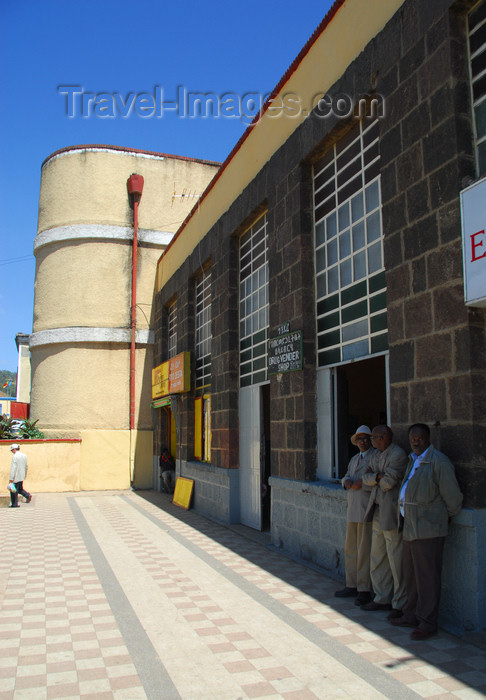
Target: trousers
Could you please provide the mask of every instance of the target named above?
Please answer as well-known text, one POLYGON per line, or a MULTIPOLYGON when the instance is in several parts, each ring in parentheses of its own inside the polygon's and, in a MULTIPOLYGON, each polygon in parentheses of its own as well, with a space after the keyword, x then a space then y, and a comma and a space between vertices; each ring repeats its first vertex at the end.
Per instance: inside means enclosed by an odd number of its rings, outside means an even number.
POLYGON ((375 593, 374 602, 382 604, 391 604, 394 609, 401 610, 406 603, 406 591, 402 571, 402 534, 397 529, 391 530, 382 530, 379 523, 379 513, 376 509, 374 514, 372 528, 372 539, 370 561, 370 569, 372 586, 375 593))
POLYGON ((403 609, 405 619, 412 624, 418 624, 419 628, 431 633, 437 631, 441 587, 441 577, 444 542, 446 537, 438 537, 419 540, 403 541, 403 569, 408 600, 403 609))
POLYGON ((166 470, 161 473, 162 487, 164 492, 170 494, 174 492, 175 482, 176 481, 175 474, 175 470, 166 470))
POLYGON ((18 504, 18 493, 25 497, 24 498, 28 499, 30 497, 30 493, 29 493, 23 489, 23 481, 14 483, 17 492, 10 491, 11 506, 16 507, 18 504))
POLYGON ((345 564, 346 586, 352 588, 357 588, 358 592, 371 592, 370 564, 371 538, 372 531, 371 523, 347 522, 345 545, 345 564))

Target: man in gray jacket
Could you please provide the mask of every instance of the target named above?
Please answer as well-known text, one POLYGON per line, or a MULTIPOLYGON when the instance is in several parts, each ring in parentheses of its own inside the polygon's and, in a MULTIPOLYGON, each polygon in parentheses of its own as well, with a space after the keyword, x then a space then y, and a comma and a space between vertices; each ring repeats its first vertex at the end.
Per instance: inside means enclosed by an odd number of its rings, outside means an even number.
POLYGON ((414 628, 410 636, 412 640, 423 641, 437 632, 441 584, 441 575, 444 541, 448 531, 448 521, 461 511, 462 497, 455 475, 453 466, 449 459, 431 444, 429 426, 419 423, 411 426, 408 432, 412 451, 400 491, 399 498, 400 515, 403 523, 403 568, 408 599, 403 609, 403 617, 391 620, 394 625, 414 628))
POLYGON ((358 447, 359 453, 353 456, 349 462, 348 469, 342 480, 343 488, 347 490, 347 520, 345 546, 345 565, 346 585, 344 589, 335 592, 335 597, 355 597, 355 605, 361 605, 371 601, 370 560, 371 538, 371 522, 364 519, 370 495, 371 487, 367 487, 362 484, 362 477, 369 466, 371 457, 377 451, 371 446, 370 439, 371 432, 368 426, 362 424, 351 438, 352 444, 358 447))
POLYGON ((23 489, 23 482, 26 477, 28 468, 27 463, 27 456, 21 452, 19 444, 13 444, 11 447, 12 457, 10 475, 10 483, 15 485, 15 491, 10 491, 11 504, 10 507, 14 508, 18 507, 18 495, 19 493, 24 496, 29 504, 32 499, 32 495, 23 489))
POLYGON ((373 487, 367 511, 367 518, 373 513, 371 556, 370 560, 371 580, 375 596, 373 601, 361 606, 364 611, 390 610, 389 618, 400 617, 406 600, 405 586, 402 574, 402 536, 398 529, 398 516, 397 505, 400 485, 407 465, 407 456, 403 449, 394 443, 392 430, 387 425, 380 425, 373 428, 371 436, 372 445, 379 451, 372 457, 370 472, 363 474, 363 484, 373 487))

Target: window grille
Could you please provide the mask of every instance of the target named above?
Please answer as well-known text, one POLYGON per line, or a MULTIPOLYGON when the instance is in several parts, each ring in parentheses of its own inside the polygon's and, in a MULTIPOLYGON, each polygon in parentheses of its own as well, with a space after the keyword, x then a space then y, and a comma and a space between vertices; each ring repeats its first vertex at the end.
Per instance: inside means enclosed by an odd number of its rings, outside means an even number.
POLYGON ((475 129, 475 140, 478 175, 486 174, 486 2, 480 2, 470 13, 468 18, 469 34, 469 56, 471 87, 475 129))
POLYGON ((240 339, 240 386, 243 387, 262 382, 267 379, 267 347, 269 316, 268 295, 267 227, 267 219, 266 214, 244 233, 240 240, 239 307, 240 339))
POLYGON ((201 388, 210 384, 211 378, 211 274, 209 269, 201 275, 195 282, 195 295, 196 299, 195 318, 195 384, 196 388, 201 388))
POLYGON ((333 146, 323 159, 314 166, 314 204, 318 366, 329 366, 384 351, 388 349, 385 277, 383 261, 378 121, 368 124, 362 122, 333 146))
POLYGON ((177 355, 177 311, 176 302, 169 307, 168 312, 168 353, 169 359, 177 355))

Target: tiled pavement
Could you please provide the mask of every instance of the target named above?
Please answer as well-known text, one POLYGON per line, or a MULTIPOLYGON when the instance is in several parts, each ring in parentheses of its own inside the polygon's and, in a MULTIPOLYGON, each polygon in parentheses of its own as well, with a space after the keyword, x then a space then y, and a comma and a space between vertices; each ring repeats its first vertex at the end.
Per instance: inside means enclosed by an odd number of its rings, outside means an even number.
POLYGON ((0 508, 0 700, 67 698, 134 700, 145 698, 152 700, 240 700, 247 698, 306 700, 317 698, 398 698, 470 699, 486 697, 486 652, 443 632, 424 643, 411 642, 408 631, 390 626, 384 613, 364 613, 347 599, 334 598, 336 583, 314 569, 302 566, 241 533, 243 528, 226 528, 171 505, 169 497, 155 493, 104 493, 40 494, 19 509, 0 508))

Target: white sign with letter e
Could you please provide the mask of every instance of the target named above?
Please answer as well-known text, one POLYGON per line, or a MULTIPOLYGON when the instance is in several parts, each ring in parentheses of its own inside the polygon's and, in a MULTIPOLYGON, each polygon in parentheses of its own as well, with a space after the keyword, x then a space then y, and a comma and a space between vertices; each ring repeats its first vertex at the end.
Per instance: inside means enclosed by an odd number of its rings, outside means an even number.
POLYGON ((485 177, 464 190, 460 193, 461 203, 462 234, 465 304, 469 306, 486 307, 486 179, 485 177))

